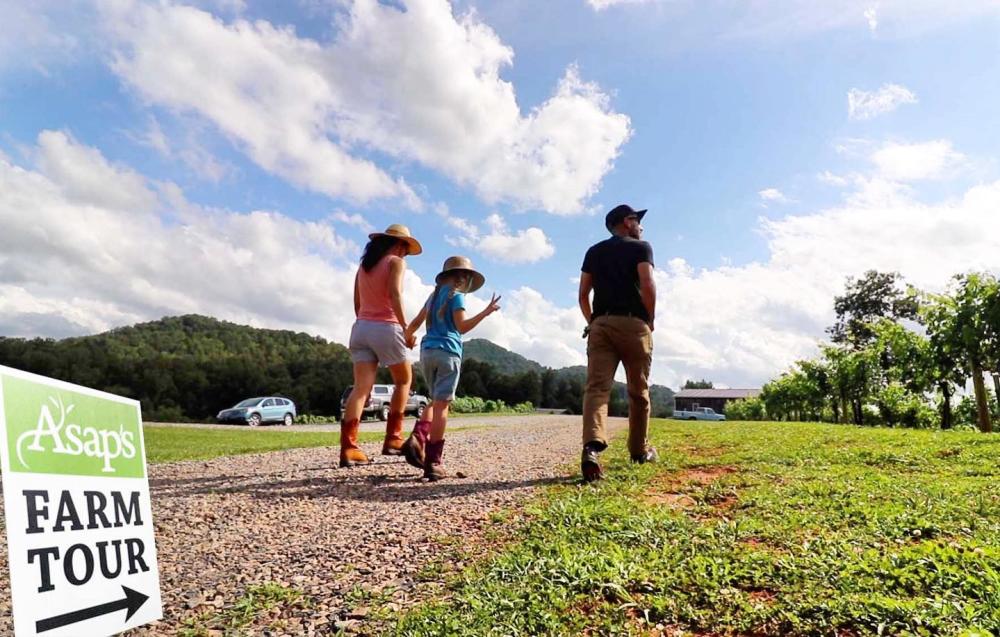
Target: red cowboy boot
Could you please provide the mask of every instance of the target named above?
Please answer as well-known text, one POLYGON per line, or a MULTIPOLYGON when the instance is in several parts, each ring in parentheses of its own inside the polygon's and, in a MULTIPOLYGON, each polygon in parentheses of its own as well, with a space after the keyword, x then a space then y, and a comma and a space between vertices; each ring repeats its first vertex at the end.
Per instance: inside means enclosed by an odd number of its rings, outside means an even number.
POLYGON ((340 458, 339 465, 341 468, 371 463, 371 461, 359 447, 357 441, 360 420, 356 419, 351 421, 345 421, 341 423, 340 446, 340 458))
POLYGON ((400 412, 389 413, 386 425, 386 432, 382 450, 382 455, 394 456, 403 455, 403 447, 404 441, 402 437, 404 413, 400 412))
POLYGON ((448 476, 443 467, 442 459, 445 440, 441 440, 428 442, 425 447, 424 474, 424 478, 432 482, 440 480, 448 476))
POLYGON ((429 433, 432 422, 425 420, 418 420, 415 424, 412 432, 403 445, 403 453, 408 463, 417 468, 424 468, 425 446, 429 438, 429 433))

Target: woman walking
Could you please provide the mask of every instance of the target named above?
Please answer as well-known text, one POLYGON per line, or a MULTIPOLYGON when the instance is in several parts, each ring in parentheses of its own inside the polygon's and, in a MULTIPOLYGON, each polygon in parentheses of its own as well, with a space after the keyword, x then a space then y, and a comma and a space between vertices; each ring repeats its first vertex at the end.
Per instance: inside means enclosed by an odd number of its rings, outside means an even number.
POLYGON ((382 455, 401 455, 404 408, 408 398, 412 375, 411 366, 407 358, 407 349, 415 344, 412 338, 405 335, 406 322, 402 302, 402 286, 406 256, 421 254, 421 244, 412 237, 406 225, 392 224, 384 232, 370 234, 355 280, 354 291, 355 322, 351 332, 349 348, 353 364, 354 387, 346 402, 341 429, 339 466, 346 467, 369 463, 369 459, 358 446, 357 438, 363 407, 372 389, 379 363, 389 368, 395 387, 391 401, 382 451, 382 455))
POLYGON ((475 270, 470 260, 462 256, 452 256, 445 261, 441 272, 436 278, 436 286, 422 309, 406 329, 406 339, 412 343, 416 331, 421 323, 426 323, 426 333, 421 342, 421 366, 430 391, 432 402, 425 411, 423 418, 416 423, 413 432, 404 445, 403 451, 409 464, 424 469, 424 477, 431 481, 437 481, 447 476, 442 465, 445 432, 449 407, 454 398, 459 379, 463 350, 462 335, 473 329, 485 318, 499 309, 499 297, 493 295, 487 307, 471 318, 466 318, 465 305, 465 294, 478 290, 485 282, 484 276, 475 270))

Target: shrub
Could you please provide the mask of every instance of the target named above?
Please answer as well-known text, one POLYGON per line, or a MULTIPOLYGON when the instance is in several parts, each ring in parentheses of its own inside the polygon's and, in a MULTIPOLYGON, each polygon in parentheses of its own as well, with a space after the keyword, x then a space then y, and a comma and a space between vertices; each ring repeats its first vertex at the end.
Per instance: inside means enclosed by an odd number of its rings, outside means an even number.
POLYGON ((483 399, 473 396, 468 397, 457 397, 452 401, 451 410, 456 413, 481 413, 486 410, 483 399))
POLYGON ((308 414, 298 414, 295 419, 295 424, 336 424, 339 420, 334 416, 328 416, 308 414))
POLYGON ((725 414, 728 420, 760 421, 765 420, 766 416, 764 403, 760 398, 754 397, 750 397, 729 402, 726 406, 725 414))
POLYGON ((881 420, 891 426, 901 426, 911 428, 934 428, 937 424, 937 416, 933 408, 919 395, 908 391, 898 383, 891 383, 886 387, 880 390, 875 398, 881 420))
POLYGON ((451 407, 451 411, 457 413, 532 413, 534 410, 534 405, 530 402, 523 402, 509 407, 503 400, 495 400, 491 399, 487 400, 474 396, 468 396, 466 397, 456 397, 452 402, 451 407))

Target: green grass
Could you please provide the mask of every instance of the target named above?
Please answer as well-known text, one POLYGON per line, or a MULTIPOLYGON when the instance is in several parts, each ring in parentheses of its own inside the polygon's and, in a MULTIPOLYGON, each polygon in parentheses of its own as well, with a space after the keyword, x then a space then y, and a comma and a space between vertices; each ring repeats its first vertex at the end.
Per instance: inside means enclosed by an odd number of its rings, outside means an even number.
POLYGON ((662 453, 659 465, 630 465, 619 439, 604 456, 609 478, 596 486, 557 485, 513 518, 495 524, 503 546, 453 578, 445 597, 401 618, 392 630, 398 635, 654 635, 1000 635, 1000 437, 973 433, 910 431, 796 423, 692 423, 656 420, 651 437, 662 453))
MULTIPOLYGON (((216 457, 265 452, 296 448, 331 446, 339 444, 339 432, 301 432, 264 429, 233 428, 215 429, 187 427, 154 427, 144 427, 144 437, 147 459, 151 463, 160 463, 184 460, 204 460, 216 457)), ((379 432, 359 432, 360 442, 376 442, 382 440, 383 434, 379 432)))

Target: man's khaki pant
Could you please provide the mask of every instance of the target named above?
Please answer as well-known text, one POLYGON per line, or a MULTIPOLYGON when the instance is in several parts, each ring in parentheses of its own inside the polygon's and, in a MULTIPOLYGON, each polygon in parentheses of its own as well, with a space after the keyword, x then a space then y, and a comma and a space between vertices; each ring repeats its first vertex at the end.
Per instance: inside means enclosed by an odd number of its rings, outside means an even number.
POLYGON ((627 378, 627 389, 629 400, 629 426, 628 447, 631 455, 639 455, 645 451, 650 407, 648 384, 652 355, 652 334, 647 324, 641 319, 632 317, 608 315, 595 318, 591 323, 587 349, 588 357, 588 369, 583 408, 583 443, 598 442, 603 446, 607 446, 606 421, 610 394, 619 362, 623 363, 627 378))

